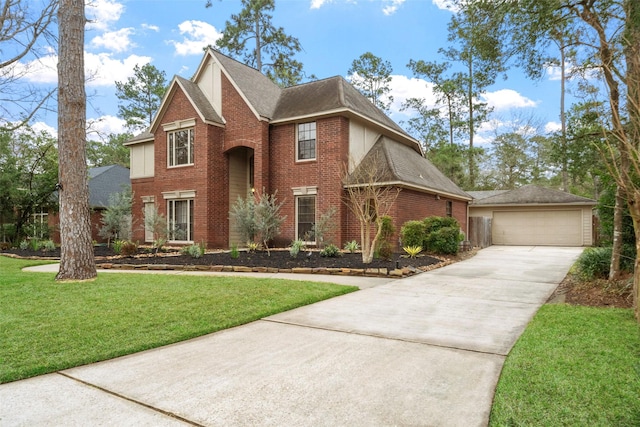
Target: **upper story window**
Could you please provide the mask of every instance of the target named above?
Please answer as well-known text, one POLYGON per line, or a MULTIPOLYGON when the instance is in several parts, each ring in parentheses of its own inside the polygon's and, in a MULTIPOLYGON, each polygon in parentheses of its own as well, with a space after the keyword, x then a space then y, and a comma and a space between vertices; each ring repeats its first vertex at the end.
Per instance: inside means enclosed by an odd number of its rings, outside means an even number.
POLYGON ((453 205, 452 201, 448 200, 446 202, 446 216, 448 217, 452 217, 453 211, 453 205))
POLYGON ((312 160, 316 159, 316 122, 310 122, 308 123, 304 123, 298 124, 297 135, 297 146, 296 148, 298 161, 312 160))
POLYGON ((168 150, 168 166, 170 167, 174 166, 189 165, 194 164, 194 151, 193 147, 194 137, 194 128, 189 128, 187 129, 181 129, 167 132, 168 150))

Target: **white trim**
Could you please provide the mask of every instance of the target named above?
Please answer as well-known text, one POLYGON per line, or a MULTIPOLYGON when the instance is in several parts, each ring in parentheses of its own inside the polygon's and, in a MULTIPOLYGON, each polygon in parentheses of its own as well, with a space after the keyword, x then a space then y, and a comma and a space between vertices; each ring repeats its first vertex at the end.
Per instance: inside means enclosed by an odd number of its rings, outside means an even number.
MULTIPOLYGON (((317 223, 317 194, 313 193, 315 194, 311 194, 299 195, 294 197, 295 205, 295 239, 301 238, 299 235, 299 200, 302 198, 314 198, 314 221, 313 225, 317 223)), ((316 245, 318 241, 315 240, 311 241, 304 241, 305 244, 310 245, 316 245)))
POLYGON ((164 200, 177 199, 192 199, 196 197, 196 190, 175 190, 177 191, 162 192, 162 193, 164 200))
MULTIPOLYGON (((314 121, 297 122, 295 125, 295 163, 301 163, 317 161, 318 155, 318 149, 319 145, 318 142, 317 121, 313 120, 314 121), (299 159, 299 146, 300 142, 299 137, 299 129, 300 125, 312 124, 313 122, 314 126, 315 135, 314 142, 314 158, 299 159)), ((309 141, 308 139, 304 141, 309 141)))
POLYGON ((141 196, 141 199, 143 203, 155 203, 155 196, 141 196))
POLYGON ((190 119, 178 120, 170 123, 166 123, 161 125, 164 131, 172 131, 186 128, 195 127, 196 123, 195 117, 190 119))
POLYGON ((306 196, 317 195, 317 186, 308 186, 304 187, 292 187, 292 189, 294 197, 299 196, 306 196))
MULTIPOLYGON (((417 185, 401 181, 391 181, 387 182, 381 182, 373 184, 377 187, 388 186, 394 186, 426 192, 451 198, 457 200, 469 201, 474 200, 470 197, 466 197, 458 195, 427 187, 417 185)), ((352 188, 365 187, 371 184, 366 183, 364 184, 349 184, 343 185, 343 188, 352 188)), ((479 207, 479 205, 475 205, 479 207)))

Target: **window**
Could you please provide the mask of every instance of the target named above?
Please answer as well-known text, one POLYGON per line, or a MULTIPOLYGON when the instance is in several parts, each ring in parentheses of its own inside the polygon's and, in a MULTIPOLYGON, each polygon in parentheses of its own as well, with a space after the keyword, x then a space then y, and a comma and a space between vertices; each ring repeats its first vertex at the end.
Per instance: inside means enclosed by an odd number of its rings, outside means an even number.
POLYGON ((48 237, 49 233, 48 228, 48 213, 41 210, 39 213, 32 214, 32 226, 33 226, 32 230, 33 234, 32 237, 42 239, 48 237))
POLYGON ((168 142, 168 165, 171 166, 189 165, 194 163, 194 152, 193 148, 194 136, 194 132, 192 128, 188 129, 184 129, 168 132, 167 136, 168 142))
POLYGON ((168 200, 167 204, 168 241, 193 241, 193 199, 187 200, 168 200))
POLYGON ((312 160, 316 158, 316 122, 311 122, 309 123, 303 123, 298 125, 297 146, 297 160, 312 160))
POLYGON ((308 242, 311 242, 315 240, 313 233, 313 227, 315 223, 315 208, 316 196, 301 196, 296 198, 296 227, 297 229, 296 234, 298 239, 308 242))
POLYGON ((448 200, 446 202, 446 216, 448 217, 452 217, 452 201, 448 200))

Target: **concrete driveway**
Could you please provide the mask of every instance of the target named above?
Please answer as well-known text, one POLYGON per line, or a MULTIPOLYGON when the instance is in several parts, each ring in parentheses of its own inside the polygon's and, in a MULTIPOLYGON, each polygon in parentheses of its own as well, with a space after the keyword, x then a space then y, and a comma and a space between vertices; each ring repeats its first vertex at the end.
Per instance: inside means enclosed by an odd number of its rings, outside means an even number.
POLYGON ((257 322, 177 344, 116 359, 0 386, 0 425, 178 425, 239 426, 255 425, 278 426, 385 426, 396 425, 429 426, 486 426, 494 392, 505 357, 538 308, 546 301, 583 249, 579 248, 533 247, 493 247, 482 250, 469 260, 423 274, 385 284, 266 318, 257 322))

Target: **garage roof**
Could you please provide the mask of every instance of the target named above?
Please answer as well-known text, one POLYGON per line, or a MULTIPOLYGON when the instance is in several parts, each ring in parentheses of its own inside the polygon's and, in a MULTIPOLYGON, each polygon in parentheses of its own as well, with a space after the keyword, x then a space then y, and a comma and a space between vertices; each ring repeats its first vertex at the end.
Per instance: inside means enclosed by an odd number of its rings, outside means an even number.
POLYGON ((596 206, 595 200, 579 196, 566 192, 534 185, 528 185, 512 190, 502 190, 490 192, 469 192, 475 199, 469 204, 472 206, 491 206, 498 205, 503 206, 507 205, 511 206, 534 205, 546 205, 550 204, 557 205, 575 205, 596 206))

